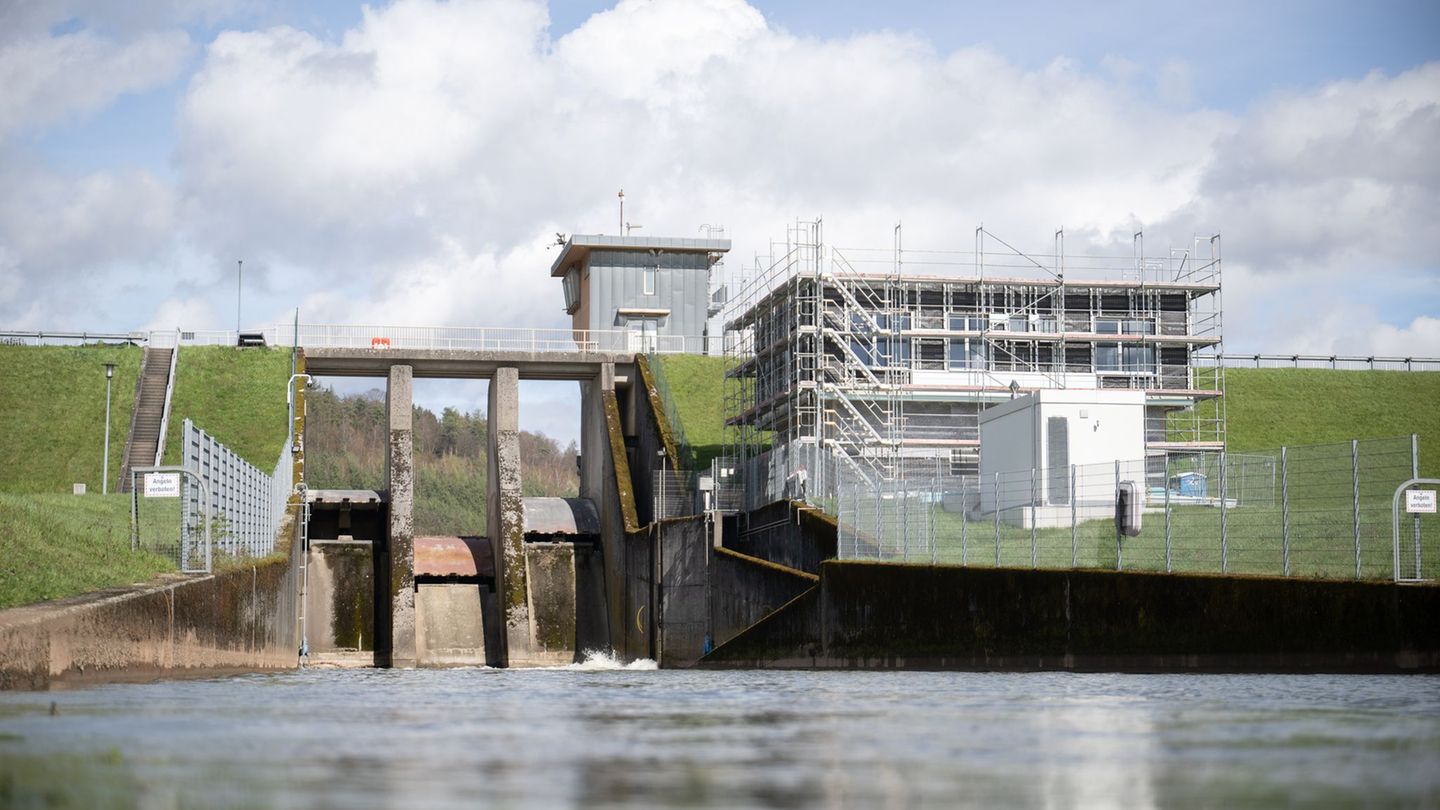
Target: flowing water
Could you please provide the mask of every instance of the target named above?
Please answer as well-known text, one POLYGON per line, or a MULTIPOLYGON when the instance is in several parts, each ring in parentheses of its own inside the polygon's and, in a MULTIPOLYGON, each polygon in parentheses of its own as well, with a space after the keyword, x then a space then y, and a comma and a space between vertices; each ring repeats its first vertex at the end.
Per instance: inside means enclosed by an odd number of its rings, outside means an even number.
POLYGON ((900 672, 666 671, 600 660, 555 670, 323 670, 95 688, 68 692, 0 694, 0 807, 65 806, 360 808, 511 806, 898 807, 927 806, 1232 806, 1295 803, 1440 806, 1440 678, 1429 676, 1010 674, 900 672))

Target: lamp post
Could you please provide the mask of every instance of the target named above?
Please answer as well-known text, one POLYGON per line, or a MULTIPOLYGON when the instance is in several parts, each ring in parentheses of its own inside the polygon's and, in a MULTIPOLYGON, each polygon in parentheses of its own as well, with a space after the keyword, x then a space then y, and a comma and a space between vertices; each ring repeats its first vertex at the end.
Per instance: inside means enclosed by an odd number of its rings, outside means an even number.
POLYGON ((243 260, 237 260, 237 329, 237 342, 241 326, 241 300, 243 281, 243 260))
POLYGON ((108 457, 110 430, 111 394, 112 380, 116 363, 104 363, 106 371, 106 402, 104 432, 104 441, 102 469, 102 495, 108 494, 108 457))

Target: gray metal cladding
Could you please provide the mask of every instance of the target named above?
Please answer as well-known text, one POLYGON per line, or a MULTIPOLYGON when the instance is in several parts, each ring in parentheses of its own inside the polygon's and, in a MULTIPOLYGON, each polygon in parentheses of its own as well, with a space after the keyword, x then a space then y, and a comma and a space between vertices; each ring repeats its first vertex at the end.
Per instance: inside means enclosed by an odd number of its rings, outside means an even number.
POLYGON ((623 309, 669 310, 669 315, 660 322, 658 333, 662 335, 698 336, 704 334, 706 328, 710 264, 707 255, 702 253, 661 253, 657 255, 646 251, 621 251, 595 250, 589 256, 590 317, 589 329, 608 330, 625 328, 624 318, 616 313, 623 309), (646 274, 654 271, 654 292, 647 294, 645 290, 646 274))

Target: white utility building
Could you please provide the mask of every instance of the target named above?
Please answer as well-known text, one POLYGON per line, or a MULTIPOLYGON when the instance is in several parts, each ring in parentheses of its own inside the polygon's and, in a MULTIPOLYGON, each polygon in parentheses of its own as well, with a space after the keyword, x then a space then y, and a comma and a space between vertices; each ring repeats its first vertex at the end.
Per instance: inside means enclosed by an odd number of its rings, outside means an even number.
POLYGON ((1143 465, 1135 462, 1145 458, 1145 391, 1052 389, 1036 391, 985 410, 978 415, 981 451, 979 485, 980 513, 993 514, 995 510, 1014 510, 1013 520, 1029 526, 1032 492, 1035 497, 1034 520, 1039 527, 1069 525, 1073 514, 1080 520, 1108 517, 1114 510, 1116 462, 1122 479, 1144 483, 1143 465))

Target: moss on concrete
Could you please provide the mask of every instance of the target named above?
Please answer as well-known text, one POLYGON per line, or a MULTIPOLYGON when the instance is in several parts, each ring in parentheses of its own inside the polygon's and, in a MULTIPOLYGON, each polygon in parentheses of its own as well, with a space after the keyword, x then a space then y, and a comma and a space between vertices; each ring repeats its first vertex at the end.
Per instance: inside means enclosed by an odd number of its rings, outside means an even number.
POLYGON ((624 438, 615 392, 608 390, 601 393, 605 415, 607 431, 618 496, 624 523, 624 529, 627 534, 641 531, 636 507, 635 496, 625 449, 624 438))

